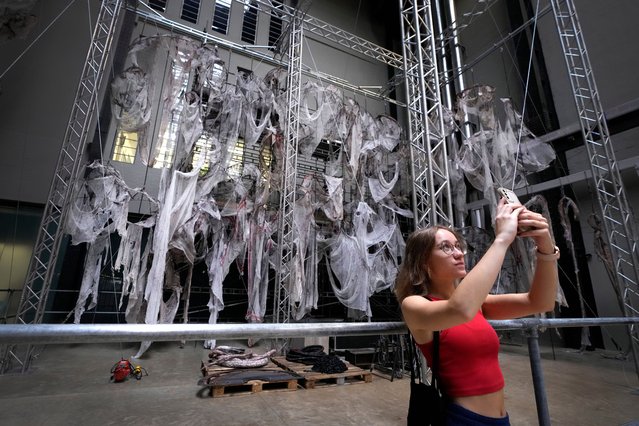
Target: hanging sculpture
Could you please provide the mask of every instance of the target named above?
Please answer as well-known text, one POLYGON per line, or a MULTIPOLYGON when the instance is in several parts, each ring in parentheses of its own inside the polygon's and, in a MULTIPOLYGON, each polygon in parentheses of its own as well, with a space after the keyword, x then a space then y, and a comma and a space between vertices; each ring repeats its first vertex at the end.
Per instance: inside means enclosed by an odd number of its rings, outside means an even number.
MULTIPOLYGON (((127 223, 126 218, 108 221, 109 228, 87 237, 76 231, 76 238, 89 239, 93 245, 82 294, 76 309, 76 321, 82 314, 87 296, 95 293, 107 235, 115 230, 123 237, 115 267, 122 272, 123 288, 120 304, 126 303, 126 322, 174 323, 182 298, 185 323, 188 319, 188 302, 194 264, 205 262, 209 289, 209 323, 216 323, 224 306, 224 283, 233 262, 245 279, 247 294, 246 321, 264 322, 270 269, 277 266, 275 234, 284 164, 286 97, 284 69, 274 68, 261 79, 251 73, 238 73, 235 87, 226 84, 227 72, 214 47, 177 36, 161 36, 138 39, 129 52, 130 67, 112 81, 112 108, 120 131, 138 132, 140 161, 147 166, 164 162, 156 210, 140 223, 127 223), (256 158, 238 163, 233 157, 237 150, 258 150, 256 158), (160 152, 172 152, 173 157, 160 157, 160 152), (157 121, 159 127, 153 130, 151 123, 157 121)), ((326 262, 326 274, 335 295, 355 319, 372 318, 370 296, 392 286, 405 245, 397 217, 413 217, 399 185, 408 167, 406 149, 399 124, 386 114, 375 118, 354 100, 344 96, 337 88, 308 82, 302 92, 298 160, 303 163, 323 159, 324 168, 299 175, 293 213, 293 256, 286 268, 291 271, 287 284, 293 320, 302 320, 316 310, 319 296, 317 264, 322 257, 326 262), (328 155, 318 154, 320 146, 328 148, 328 155)), ((555 157, 547 153, 536 165, 524 148, 518 160, 512 139, 515 131, 530 139, 520 120, 505 101, 509 119, 503 129, 494 117, 491 88, 479 87, 465 93, 459 101, 466 114, 479 116, 480 129, 460 147, 459 165, 473 185, 483 189, 493 184, 495 176, 504 182, 511 172, 517 176, 555 157), (494 159, 509 161, 505 173, 495 173, 494 159)), ((452 132, 452 116, 443 117, 448 133, 452 132)), ((141 356, 152 342, 143 342, 136 356, 141 356)), ((117 204, 126 213, 128 198, 117 204)), ((205 345, 213 348, 217 342, 210 340, 205 345)))
MULTIPOLYGON (((476 123, 477 129, 472 135, 464 140, 459 152, 460 159, 459 164, 471 185, 483 193, 484 198, 488 200, 491 207, 496 205, 495 187, 519 188, 527 185, 525 172, 534 172, 546 169, 555 158, 555 153, 551 146, 538 140, 525 126, 520 115, 514 110, 511 100, 506 98, 501 99, 504 109, 506 120, 504 126, 496 119, 493 102, 495 89, 490 86, 474 86, 461 93, 458 97, 456 118, 464 124, 476 123)), ((494 206, 490 214, 494 217, 494 206)))

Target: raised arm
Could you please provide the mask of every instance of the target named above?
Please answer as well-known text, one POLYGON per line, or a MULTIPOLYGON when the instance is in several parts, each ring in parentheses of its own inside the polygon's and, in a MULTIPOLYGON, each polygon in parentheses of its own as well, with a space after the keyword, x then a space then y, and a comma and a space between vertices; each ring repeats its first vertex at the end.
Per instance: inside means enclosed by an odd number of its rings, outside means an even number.
POLYGON ((524 293, 497 295, 489 295, 483 306, 484 315, 491 319, 508 319, 522 317, 553 310, 558 283, 557 261, 559 253, 554 244, 549 229, 547 221, 542 215, 525 209, 519 216, 520 226, 526 226, 533 229, 520 233, 520 237, 530 237, 535 241, 537 248, 537 255, 535 271, 529 292, 524 293))
MULTIPOLYGON (((422 330, 430 332, 451 327, 471 320, 483 304, 502 266, 505 255, 509 246, 517 235, 518 216, 525 209, 520 205, 507 204, 501 199, 497 207, 495 223, 495 239, 482 258, 471 271, 456 277, 451 273, 446 275, 448 262, 455 262, 448 257, 432 257, 428 264, 430 278, 429 291, 432 295, 442 299, 438 301, 430 301, 420 296, 408 296, 402 302, 401 307, 404 318, 411 331, 422 330), (463 278, 459 285, 455 288, 455 281, 459 278, 463 278)), ((455 250, 452 256, 458 256, 460 260, 453 264, 463 263, 463 254, 455 250)), ((444 231, 444 235, 453 235, 444 231)))

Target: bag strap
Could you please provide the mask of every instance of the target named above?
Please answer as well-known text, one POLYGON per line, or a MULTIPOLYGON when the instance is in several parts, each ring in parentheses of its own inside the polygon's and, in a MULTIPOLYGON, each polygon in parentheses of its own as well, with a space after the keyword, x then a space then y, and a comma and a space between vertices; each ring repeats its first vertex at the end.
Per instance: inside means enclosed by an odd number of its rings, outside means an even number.
POLYGON ((408 342, 410 353, 410 364, 411 378, 411 382, 416 383, 416 378, 420 376, 420 367, 419 362, 416 351, 416 343, 413 338, 409 331, 408 336, 408 342))
MULTIPOLYGON (((433 340, 433 365, 430 367, 432 372, 432 380, 437 382, 438 387, 440 387, 441 383, 439 379, 439 357, 440 335, 440 331, 434 331, 433 340)), ((411 354, 411 381, 415 383, 416 377, 421 377, 421 368, 416 349, 417 344, 409 330, 408 334, 411 354)), ((429 296, 423 296, 427 299, 433 301, 429 296)))
MULTIPOLYGON (((416 347, 417 345, 411 333, 408 333, 411 358, 410 366, 411 368, 411 381, 415 382, 417 377, 421 377, 421 368, 416 347)), ((439 377, 438 373, 439 369, 439 348, 440 332, 435 330, 433 340, 433 364, 431 367, 433 377, 439 385, 439 377)))
POLYGON ((433 341, 433 364, 431 367, 433 378, 433 380, 436 380, 438 385, 440 385, 439 374, 439 357, 440 331, 435 331, 433 341))

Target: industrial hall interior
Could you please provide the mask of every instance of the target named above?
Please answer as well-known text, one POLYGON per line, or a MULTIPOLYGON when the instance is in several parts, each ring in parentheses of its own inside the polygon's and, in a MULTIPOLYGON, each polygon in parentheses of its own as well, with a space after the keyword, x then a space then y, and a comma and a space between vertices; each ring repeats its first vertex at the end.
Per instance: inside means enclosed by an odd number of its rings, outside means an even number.
MULTIPOLYGON (((453 228, 464 240, 466 269, 478 263, 495 238, 495 219, 501 188, 512 191, 523 205, 547 218, 553 239, 560 252, 554 310, 521 319, 490 321, 499 338, 499 361, 505 377, 504 393, 511 425, 639 425, 639 251, 634 211, 639 207, 639 62, 637 54, 639 2, 632 0, 6 0, 0 2, 0 423, 10 425, 61 424, 406 425, 411 382, 412 346, 394 290, 410 233, 435 224, 453 228)), ((490 293, 527 293, 532 286, 536 247, 531 238, 516 237, 490 293)))

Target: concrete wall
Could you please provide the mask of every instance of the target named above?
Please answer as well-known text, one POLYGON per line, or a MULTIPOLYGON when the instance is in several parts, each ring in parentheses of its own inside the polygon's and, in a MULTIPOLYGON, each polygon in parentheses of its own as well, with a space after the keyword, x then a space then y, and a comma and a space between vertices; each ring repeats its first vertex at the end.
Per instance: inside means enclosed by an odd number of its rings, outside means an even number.
POLYGON ((42 203, 46 201, 51 181, 66 129, 69 116, 91 37, 90 23, 94 18, 98 9, 95 2, 74 2, 64 11, 69 2, 63 0, 40 1, 33 12, 38 18, 38 22, 26 39, 4 41, 0 46, 0 70, 1 76, 0 114, 0 199, 42 203))

